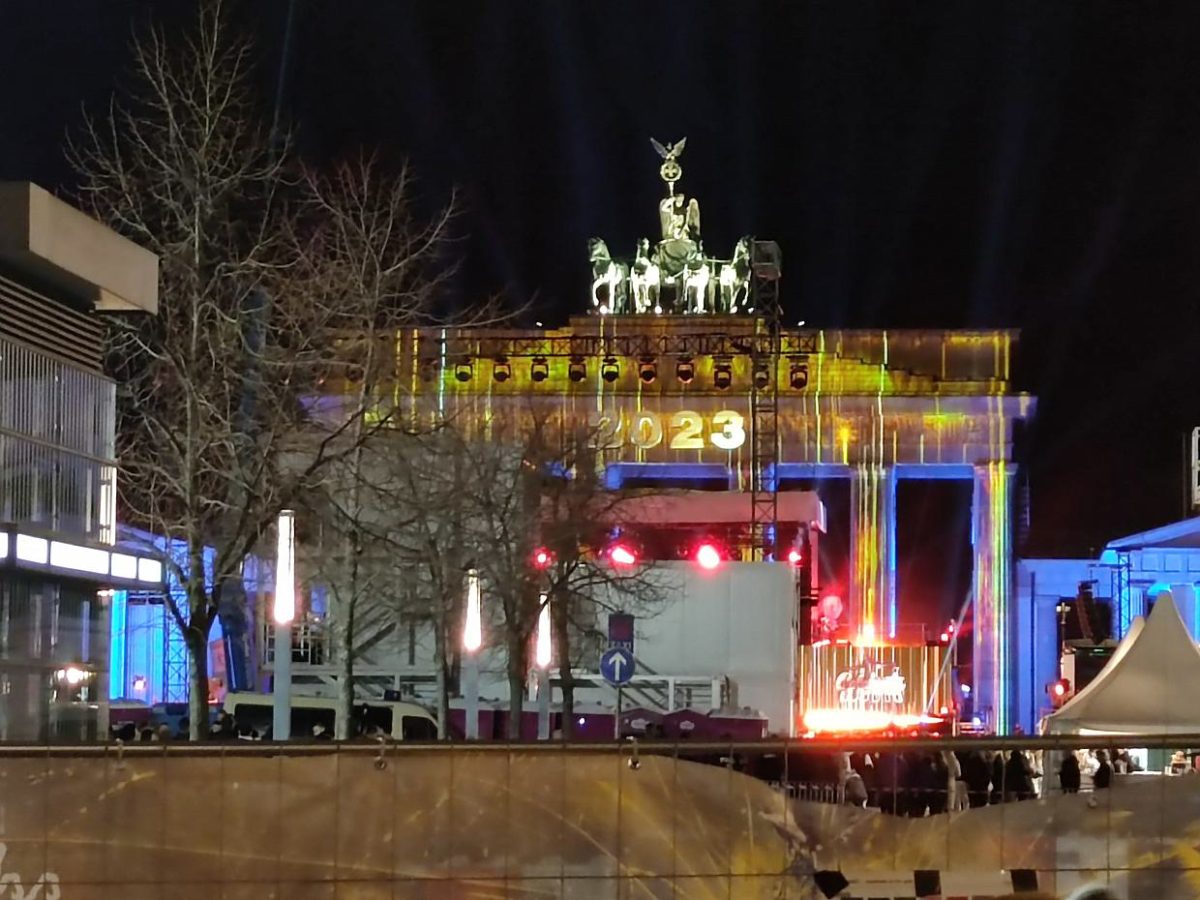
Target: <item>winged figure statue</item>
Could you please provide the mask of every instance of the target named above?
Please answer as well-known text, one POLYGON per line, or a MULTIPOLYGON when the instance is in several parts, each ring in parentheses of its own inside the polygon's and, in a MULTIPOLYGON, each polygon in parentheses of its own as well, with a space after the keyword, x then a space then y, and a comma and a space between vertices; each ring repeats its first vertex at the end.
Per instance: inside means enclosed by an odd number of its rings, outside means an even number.
POLYGON ((682 153, 685 148, 687 138, 685 137, 674 144, 669 144, 665 145, 653 138, 651 138, 652 145, 662 159, 669 161, 676 160, 682 153))

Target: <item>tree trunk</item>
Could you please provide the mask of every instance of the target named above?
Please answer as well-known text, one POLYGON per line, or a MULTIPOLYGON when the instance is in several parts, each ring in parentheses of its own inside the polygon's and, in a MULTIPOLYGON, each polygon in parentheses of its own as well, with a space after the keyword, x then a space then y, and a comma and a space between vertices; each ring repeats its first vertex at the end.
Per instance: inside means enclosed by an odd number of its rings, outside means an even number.
POLYGON ((520 635, 509 632, 507 644, 509 695, 510 693, 507 732, 508 740, 519 740, 521 736, 521 725, 527 674, 527 642, 520 639, 520 635))
POLYGON ((446 650, 447 646, 445 620, 444 612, 439 612, 435 617, 434 626, 436 677, 436 697, 438 740, 446 740, 449 735, 449 663, 446 650))
POLYGON ((206 590, 202 551, 198 544, 193 541, 190 550, 190 569, 186 585, 188 614, 188 623, 183 635, 188 652, 189 666, 189 739, 194 741, 206 739, 210 732, 208 699, 209 693, 208 666, 208 638, 213 616, 209 610, 209 597, 206 590))
POLYGON ((186 631, 185 638, 189 659, 189 739, 193 741, 205 740, 209 735, 210 731, 208 697, 209 692, 207 648, 207 629, 192 624, 186 631))
MULTIPOLYGON (((336 740, 348 740, 351 736, 351 728, 354 699, 354 657, 353 644, 356 584, 352 575, 350 590, 350 595, 334 620, 334 650, 338 663, 338 689, 334 736, 336 740)), ((357 569, 357 564, 352 562, 352 569, 357 569)))
POLYGON ((231 691, 252 690, 252 679, 249 674, 253 667, 253 645, 247 595, 242 575, 239 571, 221 579, 220 592, 221 601, 218 615, 227 648, 225 689, 231 691))
POLYGON ((563 739, 568 740, 573 736, 574 718, 573 712, 574 700, 574 682, 571 669, 569 619, 566 598, 555 596, 551 603, 551 618, 554 649, 554 659, 558 661, 559 681, 562 695, 561 710, 561 730, 563 739))

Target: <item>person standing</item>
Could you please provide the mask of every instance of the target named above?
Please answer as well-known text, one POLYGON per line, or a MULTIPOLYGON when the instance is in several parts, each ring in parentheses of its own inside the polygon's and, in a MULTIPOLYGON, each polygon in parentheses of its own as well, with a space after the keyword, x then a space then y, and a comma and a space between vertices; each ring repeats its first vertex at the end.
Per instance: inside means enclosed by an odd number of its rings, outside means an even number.
POLYGON ((1112 774, 1112 769, 1108 761, 1106 752, 1102 750, 1096 752, 1096 757, 1098 761, 1098 766, 1093 778, 1094 790, 1100 790, 1109 788, 1111 784, 1112 774))
POLYGON ((1081 773, 1078 759, 1073 751, 1065 754, 1059 770, 1060 785, 1063 793, 1070 794, 1078 793, 1081 785, 1081 773))
POLYGON ((991 775, 987 761, 980 750, 970 750, 966 754, 962 764, 963 776, 966 783, 968 804, 972 808, 978 808, 988 805, 988 791, 991 775))
POLYGON ((1005 801, 1005 777, 1006 771, 1003 750, 995 752, 991 764, 991 791, 989 797, 989 802, 994 805, 999 804, 1005 801))

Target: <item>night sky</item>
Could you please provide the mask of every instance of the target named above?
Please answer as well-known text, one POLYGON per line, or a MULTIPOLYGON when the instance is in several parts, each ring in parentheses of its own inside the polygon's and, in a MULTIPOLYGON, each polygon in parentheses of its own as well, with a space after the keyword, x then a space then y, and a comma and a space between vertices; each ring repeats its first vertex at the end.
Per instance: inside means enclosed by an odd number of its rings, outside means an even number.
MULTIPOLYGON (((459 190, 459 248, 465 256, 450 305, 495 292, 535 306, 548 324, 584 309, 587 293, 586 238, 601 235, 619 256, 656 228, 657 160, 648 141, 687 138, 682 189, 701 199, 706 245, 717 252, 748 232, 778 241, 784 252, 783 294, 788 319, 829 327, 1017 326, 1023 333, 1016 371, 1018 386, 1040 397, 1037 426, 1025 448, 1032 493, 1031 555, 1083 554, 1115 537, 1174 520, 1182 513, 1184 433, 1200 422, 1200 86, 1200 5, 1112 3, 659 3, 298 1, 283 104, 304 154, 317 161, 374 147, 392 164, 408 157, 421 177, 422 202, 437 205, 459 190)), ((191 18, 191 4, 160 0, 0 0, 0 176, 69 191, 72 177, 62 158, 63 136, 79 123, 81 103, 98 108, 119 85, 132 26, 153 15, 173 28, 191 18)), ((259 42, 265 100, 272 101, 283 43, 286 0, 234 4, 233 15, 259 42)), ((925 508, 919 544, 962 529, 925 508)))

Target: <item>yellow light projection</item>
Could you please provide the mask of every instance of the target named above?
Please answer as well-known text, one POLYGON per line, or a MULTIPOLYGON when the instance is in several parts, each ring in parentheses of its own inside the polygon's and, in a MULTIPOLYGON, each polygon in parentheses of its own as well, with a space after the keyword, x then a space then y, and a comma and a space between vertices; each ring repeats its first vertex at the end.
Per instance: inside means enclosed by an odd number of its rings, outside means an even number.
POLYGON ((896 598, 896 487, 898 478, 974 478, 976 656, 981 662, 976 698, 993 709, 996 725, 1007 725, 1007 627, 1011 546, 1011 423, 1033 415, 1034 399, 1009 391, 1013 333, 1006 331, 812 331, 785 329, 774 344, 763 320, 748 316, 615 316, 577 317, 561 329, 515 330, 416 329, 396 341, 397 404, 409 406, 404 420, 414 424, 453 421, 474 439, 538 429, 552 441, 554 431, 595 434, 598 466, 623 463, 726 466, 732 485, 748 490, 754 459, 753 381, 757 377, 777 403, 774 461, 812 478, 850 478, 850 583, 845 587, 850 621, 873 628, 882 640, 895 639, 899 614, 896 598))

